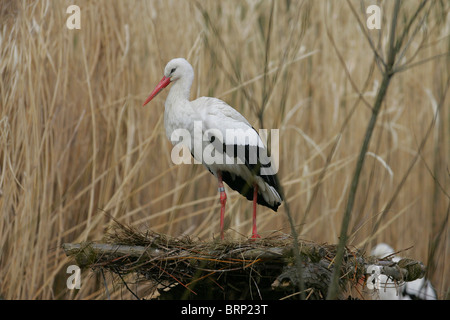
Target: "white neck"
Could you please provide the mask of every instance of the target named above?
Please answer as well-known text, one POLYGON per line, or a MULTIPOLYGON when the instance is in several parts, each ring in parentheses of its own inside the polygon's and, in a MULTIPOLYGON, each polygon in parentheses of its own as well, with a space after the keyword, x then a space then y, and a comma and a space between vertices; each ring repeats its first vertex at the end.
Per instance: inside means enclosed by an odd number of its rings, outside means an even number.
POLYGON ((190 91, 192 84, 193 80, 193 76, 188 75, 184 75, 184 76, 173 82, 168 95, 167 100, 173 103, 173 102, 178 101, 189 101, 190 97, 190 91))
POLYGON ((172 83, 170 90, 165 102, 165 106, 164 121, 165 126, 166 134, 170 141, 173 130, 179 128, 183 128, 187 129, 189 123, 187 122, 188 114, 192 113, 192 110, 190 110, 190 90, 193 80, 193 73, 192 76, 187 76, 185 75, 172 83))

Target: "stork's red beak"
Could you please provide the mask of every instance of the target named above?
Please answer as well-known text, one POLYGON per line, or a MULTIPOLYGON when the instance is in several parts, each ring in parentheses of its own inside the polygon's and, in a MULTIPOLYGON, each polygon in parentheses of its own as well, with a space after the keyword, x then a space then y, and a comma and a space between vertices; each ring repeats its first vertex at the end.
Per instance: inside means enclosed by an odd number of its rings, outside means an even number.
POLYGON ((169 76, 166 79, 165 75, 162 79, 149 96, 142 105, 144 106, 149 102, 163 89, 169 85, 171 81, 169 76))

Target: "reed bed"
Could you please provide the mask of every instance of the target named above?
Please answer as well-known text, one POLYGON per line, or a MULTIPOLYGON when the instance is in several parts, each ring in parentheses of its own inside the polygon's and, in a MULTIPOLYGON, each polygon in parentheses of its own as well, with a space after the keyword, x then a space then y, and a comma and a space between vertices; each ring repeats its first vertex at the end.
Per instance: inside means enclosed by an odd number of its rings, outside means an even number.
MULTIPOLYGON (((61 244, 101 239, 114 220, 144 230, 150 229, 173 237, 190 236, 204 240, 217 237, 219 229, 217 187, 214 178, 199 165, 173 165, 170 156, 172 146, 165 136, 163 121, 164 92, 143 109, 142 102, 160 79, 166 62, 175 57, 185 57, 193 66, 196 74, 191 94, 192 98, 206 95, 221 98, 242 113, 258 129, 279 129, 279 178, 287 200, 276 214, 261 206, 258 213, 258 230, 263 237, 292 232, 287 207, 299 238, 322 243, 338 243, 359 153, 384 75, 373 51, 387 58, 394 2, 382 3, 381 30, 365 30, 367 1, 107 1, 76 1, 81 10, 81 30, 66 28, 67 1, 0 2, 0 297, 7 299, 104 299, 106 289, 112 298, 123 297, 113 281, 107 281, 98 274, 83 273, 80 290, 67 290, 67 266, 74 263, 61 251, 61 244)), ((448 221, 450 207, 449 142, 449 57, 450 39, 449 4, 444 1, 408 1, 401 5, 397 32, 410 28, 396 60, 398 68, 383 99, 362 169, 348 226, 347 244, 368 252, 377 242, 386 242, 398 250, 412 247, 404 254, 424 263, 441 299, 447 297, 449 288, 449 246, 448 221), (413 25, 407 23, 423 3, 413 25)), ((228 241, 248 238, 251 226, 251 204, 237 193, 229 191, 226 219, 228 241)))

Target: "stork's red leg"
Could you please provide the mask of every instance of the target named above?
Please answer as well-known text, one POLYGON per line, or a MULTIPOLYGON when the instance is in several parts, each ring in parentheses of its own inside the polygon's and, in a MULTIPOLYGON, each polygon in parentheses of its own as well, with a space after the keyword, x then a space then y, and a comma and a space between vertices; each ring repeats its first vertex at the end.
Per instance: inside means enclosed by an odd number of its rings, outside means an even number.
POLYGON ((227 197, 223 183, 222 178, 221 172, 220 171, 217 173, 219 186, 218 189, 220 193, 221 210, 220 213, 220 232, 221 240, 225 239, 224 238, 224 220, 225 206, 227 198, 227 197))
POLYGON ((261 236, 257 233, 256 220, 257 199, 258 191, 258 187, 256 183, 254 184, 253 203, 253 224, 252 237, 250 238, 254 239, 261 238, 261 236))

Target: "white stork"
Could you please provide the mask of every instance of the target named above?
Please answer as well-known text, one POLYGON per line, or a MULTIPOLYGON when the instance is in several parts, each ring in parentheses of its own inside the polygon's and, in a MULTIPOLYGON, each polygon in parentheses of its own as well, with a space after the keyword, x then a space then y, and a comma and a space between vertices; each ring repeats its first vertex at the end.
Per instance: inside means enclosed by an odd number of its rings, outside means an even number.
MULTIPOLYGON (((423 277, 410 282, 401 283, 400 285, 396 285, 391 279, 384 275, 380 275, 380 282, 382 286, 381 290, 379 290, 379 296, 381 300, 436 300, 437 296, 436 291, 429 280, 423 277)), ((390 259, 394 262, 398 262, 402 259, 394 254, 394 249, 385 243, 381 243, 371 250, 371 255, 381 258, 386 258, 390 259)))
POLYGON ((224 215, 227 196, 223 185, 224 181, 233 189, 237 191, 249 200, 253 200, 253 218, 252 239, 260 238, 257 232, 256 223, 256 207, 257 203, 277 211, 282 201, 279 190, 267 151, 258 133, 240 113, 220 99, 208 97, 203 97, 190 101, 190 91, 194 76, 193 68, 185 58, 179 58, 169 61, 164 70, 164 76, 146 100, 143 105, 147 104, 163 89, 171 83, 173 84, 166 99, 165 104, 164 122, 166 134, 175 146, 178 141, 172 141, 172 135, 178 128, 189 132, 191 138, 187 145, 194 159, 204 164, 209 171, 218 179, 221 206, 220 221, 220 233, 222 241, 224 237, 224 215), (202 129, 201 134, 196 133, 195 128, 196 124, 200 124, 202 129), (200 151, 196 146, 200 145, 200 151))

